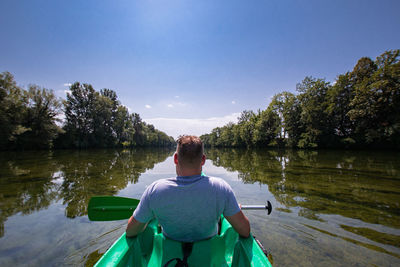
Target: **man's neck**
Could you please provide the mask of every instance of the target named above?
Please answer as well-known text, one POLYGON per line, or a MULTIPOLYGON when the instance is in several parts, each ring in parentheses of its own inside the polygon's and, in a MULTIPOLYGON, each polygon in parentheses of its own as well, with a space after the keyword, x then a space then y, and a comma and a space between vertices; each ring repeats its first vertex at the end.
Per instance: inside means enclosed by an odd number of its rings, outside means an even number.
POLYGON ((201 175, 201 171, 202 173, 201 169, 199 170, 181 170, 177 172, 177 175, 180 176, 188 176, 201 175))

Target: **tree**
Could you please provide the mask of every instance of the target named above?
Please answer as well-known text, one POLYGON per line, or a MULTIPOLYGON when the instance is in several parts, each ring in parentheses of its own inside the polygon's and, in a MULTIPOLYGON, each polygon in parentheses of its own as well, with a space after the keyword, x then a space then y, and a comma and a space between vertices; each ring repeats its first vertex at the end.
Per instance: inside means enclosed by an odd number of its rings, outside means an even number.
POLYGON ((67 99, 63 103, 65 114, 63 130, 56 123, 61 121, 58 117, 61 113, 61 103, 52 90, 47 89, 31 84, 28 91, 18 87, 12 75, 8 72, 0 73, 0 132, 0 149, 48 149, 53 147, 60 148, 86 148, 93 147, 138 146, 170 146, 174 144, 173 138, 158 130, 152 125, 146 125, 137 113, 130 115, 127 108, 121 105, 118 100, 116 92, 110 89, 103 89, 99 92, 95 91, 91 85, 77 82, 70 86, 70 91, 67 95, 67 99))
POLYGON ((119 105, 121 106, 118 106, 114 123, 114 128, 116 136, 117 142, 119 144, 121 144, 125 146, 129 146, 133 144, 132 143, 135 131, 131 119, 130 121, 130 116, 128 110, 125 106, 119 105))
POLYGON ((310 77, 306 77, 301 83, 297 84, 297 90, 301 93, 298 97, 301 105, 301 121, 304 131, 301 135, 298 145, 301 148, 315 148, 321 145, 329 144, 330 131, 329 118, 326 111, 328 106, 327 97, 327 92, 329 87, 329 83, 322 79, 317 79, 310 77))
POLYGON ((353 70, 351 74, 352 78, 353 79, 355 84, 361 84, 364 80, 368 80, 376 70, 377 69, 377 65, 371 59, 367 57, 362 57, 364 58, 359 59, 353 70))
POLYGON ((90 136, 94 131, 94 107, 96 99, 96 93, 92 86, 88 84, 81 84, 77 82, 70 86, 71 93, 67 93, 67 100, 64 105, 65 107, 65 113, 66 121, 65 130, 67 131, 70 143, 69 145, 72 145, 78 148, 86 148, 90 146, 90 136))
POLYGON ((114 130, 114 126, 116 111, 113 100, 106 96, 102 94, 95 94, 95 99, 93 105, 93 134, 91 135, 90 142, 92 146, 99 147, 111 147, 116 145, 116 135, 114 130))
POLYGON ((243 110, 238 118, 238 124, 242 124, 242 123, 250 121, 255 115, 255 113, 253 111, 249 110, 244 110, 244 112, 243 110))
POLYGON ((253 134, 255 122, 257 119, 255 113, 252 111, 244 110, 241 114, 239 118, 238 116, 239 134, 241 139, 244 144, 248 147, 252 145, 253 141, 253 134))
MULTIPOLYGON (((101 105, 96 107, 96 110, 99 110, 102 118, 98 118, 97 121, 101 123, 94 129, 98 128, 102 130, 101 136, 99 139, 100 141, 103 136, 103 143, 98 146, 111 147, 117 145, 117 136, 115 123, 117 118, 118 109, 121 103, 118 101, 116 92, 110 89, 102 89, 99 94, 97 98, 99 103, 103 103, 101 105)), ((98 113, 96 117, 100 117, 98 113)))
POLYGON ((240 126, 238 124, 234 124, 232 128, 232 135, 233 135, 232 139, 233 141, 232 146, 235 147, 240 147, 245 145, 245 144, 240 135, 240 126))
POLYGON ((229 147, 233 146, 233 132, 232 132, 234 125, 231 121, 230 123, 229 123, 221 128, 220 135, 220 144, 225 147, 229 147))
POLYGON ((269 106, 274 112, 278 114, 280 121, 279 126, 279 138, 285 140, 287 145, 294 147, 299 143, 300 137, 302 133, 302 129, 300 120, 301 116, 301 108, 300 103, 297 97, 292 93, 285 91, 278 94, 273 97, 271 102, 269 106))
POLYGON ((138 113, 134 113, 132 114, 131 115, 131 120, 132 126, 134 130, 134 134, 132 142, 133 145, 143 146, 145 144, 144 131, 144 124, 138 113))
POLYGON ((53 91, 34 85, 29 85, 28 97, 27 112, 24 121, 25 127, 29 127, 30 131, 25 132, 22 136, 22 140, 23 144, 20 145, 26 149, 48 149, 53 147, 53 141, 58 135, 58 134, 63 132, 61 128, 55 123, 60 121, 57 117, 61 112, 61 101, 56 98, 53 91))
POLYGON ((254 131, 253 136, 253 143, 255 146, 262 147, 268 146, 273 140, 277 138, 280 131, 280 120, 279 115, 270 108, 267 108, 267 110, 263 111, 259 114, 258 118, 255 123, 254 131))
POLYGON ((267 110, 261 111, 256 114, 251 111, 244 110, 238 118, 238 123, 214 129, 207 135, 203 135, 207 145, 216 146, 258 146, 264 146, 272 142, 279 145, 284 144, 292 147, 307 148, 336 147, 357 147, 400 148, 400 64, 399 60, 400 50, 390 50, 385 52, 374 61, 367 57, 360 58, 352 71, 338 76, 335 84, 331 85, 323 79, 307 77, 297 85, 298 96, 286 91, 274 96, 267 110))
POLYGON ((355 87, 355 95, 350 104, 351 109, 348 114, 350 118, 355 124, 355 131, 360 143, 385 145, 396 144, 397 147, 400 147, 400 65, 399 58, 400 50, 393 50, 384 53, 376 59, 375 64, 378 67, 375 72, 368 72, 369 76, 365 75, 362 80, 359 80, 355 87))
POLYGON ((9 149, 18 147, 21 135, 32 129, 23 125, 23 121, 27 111, 26 107, 28 99, 26 92, 17 85, 12 74, 8 72, 0 73, 0 145, 0 149, 9 149))
POLYGON ((353 101, 355 94, 355 80, 359 79, 361 75, 358 75, 358 79, 353 73, 348 72, 348 73, 340 75, 338 77, 335 84, 329 88, 327 95, 328 99, 328 105, 327 109, 328 115, 332 121, 333 133, 338 138, 338 142, 346 145, 350 145, 355 143, 354 136, 354 122, 350 118, 348 114, 351 108, 350 105, 351 101, 353 101))

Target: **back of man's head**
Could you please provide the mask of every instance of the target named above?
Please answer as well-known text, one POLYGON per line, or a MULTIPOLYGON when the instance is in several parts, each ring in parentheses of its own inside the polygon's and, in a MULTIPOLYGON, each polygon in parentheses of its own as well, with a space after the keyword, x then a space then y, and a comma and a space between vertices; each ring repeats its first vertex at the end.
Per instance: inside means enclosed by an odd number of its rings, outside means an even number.
POLYGON ((196 136, 185 135, 178 137, 177 144, 177 150, 178 160, 181 166, 188 168, 197 168, 201 166, 202 158, 204 151, 204 147, 202 142, 200 138, 196 136))

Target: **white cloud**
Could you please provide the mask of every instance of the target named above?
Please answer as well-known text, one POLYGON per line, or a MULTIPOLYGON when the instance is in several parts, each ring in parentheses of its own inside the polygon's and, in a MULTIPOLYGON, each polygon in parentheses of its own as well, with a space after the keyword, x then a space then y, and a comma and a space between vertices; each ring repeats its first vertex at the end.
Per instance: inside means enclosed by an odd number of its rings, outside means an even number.
POLYGON ((206 133, 210 133, 213 128, 217 127, 221 127, 231 122, 236 123, 240 113, 233 113, 227 116, 219 117, 214 117, 203 119, 192 119, 170 118, 160 118, 142 119, 146 122, 153 125, 158 129, 176 138, 180 135, 187 134, 191 134, 199 136, 206 133))
POLYGON ((187 106, 187 104, 182 102, 178 102, 175 104, 182 107, 187 106))
POLYGON ((165 103, 166 107, 169 108, 181 107, 185 107, 189 105, 187 103, 179 102, 178 102, 173 101, 169 103, 165 103))
POLYGON ((73 84, 69 83, 64 83, 63 86, 68 87, 69 87, 73 84))
POLYGON ((176 94, 175 98, 179 98, 178 94, 177 96, 176 94))
POLYGON ((233 104, 236 104, 236 102, 234 101, 230 102, 233 104))
POLYGON ((153 108, 149 105, 147 104, 146 103, 145 108, 149 109, 153 108))

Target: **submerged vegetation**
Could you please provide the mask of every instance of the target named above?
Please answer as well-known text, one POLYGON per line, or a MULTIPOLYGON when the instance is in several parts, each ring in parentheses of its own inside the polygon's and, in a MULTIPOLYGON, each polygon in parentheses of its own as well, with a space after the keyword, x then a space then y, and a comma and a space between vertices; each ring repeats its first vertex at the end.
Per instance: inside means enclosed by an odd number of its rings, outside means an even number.
POLYGON ((67 95, 67 99, 63 101, 57 98, 52 90, 33 85, 29 86, 27 91, 17 85, 12 74, 3 71, 0 76, 0 150, 19 149, 79 148, 131 147, 136 146, 169 146, 174 145, 174 139, 143 121, 137 113, 130 114, 127 108, 120 103, 115 92, 109 89, 103 89, 98 92, 89 84, 74 83, 70 87, 70 91, 67 95))
POLYGON ((297 95, 286 91, 275 95, 266 110, 256 112, 250 111, 243 111, 236 124, 230 123, 222 127, 213 128, 212 132, 201 137, 207 146, 224 147, 265 147, 269 146, 282 147, 313 148, 345 147, 350 148, 400 148, 400 65, 399 58, 400 50, 391 50, 385 52, 374 61, 367 57, 359 59, 353 70, 338 76, 335 83, 331 84, 323 79, 307 77, 297 85, 297 95))

